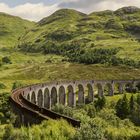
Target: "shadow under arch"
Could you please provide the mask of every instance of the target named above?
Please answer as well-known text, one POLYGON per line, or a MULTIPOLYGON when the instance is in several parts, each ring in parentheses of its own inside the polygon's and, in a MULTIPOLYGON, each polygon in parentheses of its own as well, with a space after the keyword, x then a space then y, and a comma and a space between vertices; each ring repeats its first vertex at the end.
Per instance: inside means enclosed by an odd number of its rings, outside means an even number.
POLYGON ((49 89, 47 87, 44 91, 44 108, 45 108, 49 109, 50 107, 50 96, 49 89))
POLYGON ((114 91, 113 84, 109 83, 106 83, 104 87, 104 94, 108 96, 113 96, 114 95, 114 91))
POLYGON ((64 86, 61 86, 59 89, 59 102, 60 104, 65 105, 66 103, 66 94, 64 86))
POLYGON ((135 85, 136 88, 139 93, 140 91, 140 82, 137 82, 135 85))
POLYGON ((115 87, 114 92, 116 94, 123 94, 125 91, 125 83, 118 82, 114 84, 114 89, 115 87))
POLYGON ((35 104, 36 104, 36 96, 34 90, 31 95, 31 102, 35 104))
POLYGON ((125 92, 132 93, 134 88, 133 89, 134 84, 131 82, 127 82, 129 83, 125 83, 124 86, 125 92))
POLYGON ((87 84, 87 93, 88 91, 87 99, 87 103, 93 102, 94 98, 93 86, 91 84, 87 84))
POLYGON ((38 91, 37 101, 38 99, 38 105, 39 107, 43 107, 43 93, 41 89, 38 91))
POLYGON ((84 88, 82 84, 79 84, 78 87, 78 104, 84 104, 85 102, 84 88))
POLYGON ((28 92, 27 99, 28 100, 30 101, 30 94, 28 92))
POLYGON ((67 98, 68 102, 68 106, 73 107, 75 104, 75 99, 74 90, 72 86, 73 85, 69 85, 67 88, 68 90, 68 94, 67 98))
POLYGON ((53 87, 51 90, 51 107, 52 107, 57 104, 57 91, 56 87, 53 87))
POLYGON ((103 85, 101 83, 97 83, 96 85, 97 89, 97 93, 99 97, 102 97, 104 93, 103 90, 104 92, 103 85))

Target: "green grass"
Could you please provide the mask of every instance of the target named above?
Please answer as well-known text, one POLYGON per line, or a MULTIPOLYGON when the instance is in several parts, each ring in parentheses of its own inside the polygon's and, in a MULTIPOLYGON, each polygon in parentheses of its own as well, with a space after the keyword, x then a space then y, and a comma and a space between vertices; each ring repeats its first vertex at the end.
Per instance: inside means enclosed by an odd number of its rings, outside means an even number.
POLYGON ((31 45, 35 48, 41 48, 44 44, 48 45, 47 41, 53 42, 57 45, 66 44, 75 40, 80 41, 84 38, 90 39, 85 43, 84 42, 84 47, 83 49, 87 50, 91 49, 88 44, 94 43, 96 45, 92 47, 93 48, 121 48, 117 56, 121 58, 127 58, 132 59, 136 61, 140 61, 140 44, 138 40, 140 34, 139 30, 140 24, 139 22, 140 18, 140 10, 136 12, 132 13, 129 14, 124 12, 121 16, 117 14, 121 11, 125 11, 125 7, 114 12, 113 11, 93 12, 92 14, 88 15, 83 14, 77 11, 68 9, 63 9, 56 12, 50 16, 45 18, 38 23, 34 27, 31 31, 25 34, 21 39, 19 43, 19 45, 26 43, 27 45, 31 45), (55 35, 55 33, 60 31, 60 30, 64 32, 64 33, 68 32, 73 34, 71 39, 60 41, 61 40, 56 41, 51 37, 49 37, 50 33, 55 35), (134 29, 128 30, 132 25, 134 25, 134 29), (135 27, 138 27, 137 31, 136 32, 135 27))
MULTIPOLYGON (((30 84, 43 82, 48 81, 52 81, 59 80, 57 81, 66 80, 78 80, 93 79, 97 80, 110 79, 136 79, 140 78, 140 73, 139 69, 135 69, 130 67, 119 66, 115 67, 102 65, 87 65, 75 63, 64 62, 62 61, 64 58, 60 56, 54 55, 44 55, 37 53, 34 54, 17 52, 11 52, 10 54, 10 58, 12 62, 12 64, 3 64, 0 68, 0 81, 5 84, 7 88, 5 89, 1 89, 0 91, 6 91, 11 89, 12 85, 15 81, 19 81, 24 84, 30 84)), ((7 52, 3 52, 2 55, 7 56, 8 54, 7 52)))
POLYGON ((12 47, 16 46, 19 38, 20 37, 31 28, 34 24, 34 22, 29 22, 31 21, 24 20, 18 17, 12 16, 4 13, 0 13, 0 20, 1 18, 0 23, 0 49, 3 48, 12 47))
MULTIPOLYGON (((120 52, 116 56, 123 58, 130 58, 138 61, 140 57, 139 53, 140 45, 136 38, 135 33, 131 37, 131 32, 127 32, 124 28, 122 29, 108 29, 104 26, 112 17, 115 21, 115 25, 120 24, 125 24, 130 23, 129 19, 125 20, 116 14, 109 11, 99 12, 95 12, 89 15, 84 14, 74 10, 64 9, 56 12, 52 15, 42 20, 37 24, 15 17, 5 14, 1 13, 0 16, 2 20, 0 22, 0 59, 5 56, 9 56, 13 64, 3 64, 0 68, 0 81, 6 85, 7 89, 1 89, 0 91, 10 91, 12 86, 13 82, 18 81, 22 82, 24 84, 31 84, 40 82, 58 80, 62 80, 99 79, 140 79, 140 69, 137 69, 125 66, 111 66, 99 64, 97 65, 87 65, 75 63, 71 63, 64 61, 64 57, 50 54, 44 55, 40 53, 42 52, 34 53, 19 52, 16 48, 12 48, 18 44, 26 43, 38 48, 45 44, 47 45, 48 40, 60 45, 64 43, 68 43, 74 40, 79 40, 82 42, 86 41, 84 49, 87 50, 89 49, 89 44, 94 43, 93 49, 96 48, 120 48, 120 52), (65 34, 65 32, 72 33, 72 39, 64 41, 56 41, 51 38, 47 38, 49 34, 54 32, 58 30, 63 30, 65 34), (39 38, 40 42, 36 42, 39 38), (79 24, 84 24, 80 27, 79 24), (19 36, 20 40, 18 41, 19 36)), ((127 16, 131 16, 131 19, 135 17, 135 21, 140 19, 139 12, 131 14, 126 14, 127 16)))
MULTIPOLYGON (((124 94, 116 94, 118 95, 111 96, 107 96, 107 98, 106 98, 108 103, 115 102, 116 104, 118 100, 122 98, 124 94)), ((127 98, 130 99, 132 95, 132 93, 125 93, 127 98)), ((138 96, 137 95, 140 93, 137 93, 133 94, 134 98, 138 96)))

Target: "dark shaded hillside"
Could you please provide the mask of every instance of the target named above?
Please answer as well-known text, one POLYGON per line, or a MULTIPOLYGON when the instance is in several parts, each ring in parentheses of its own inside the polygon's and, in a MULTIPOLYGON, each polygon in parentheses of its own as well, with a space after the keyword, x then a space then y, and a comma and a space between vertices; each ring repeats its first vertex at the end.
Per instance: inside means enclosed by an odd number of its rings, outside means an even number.
POLYGON ((32 30, 24 35, 20 40, 18 47, 22 50, 28 52, 42 52, 46 54, 55 54, 62 55, 68 57, 72 61, 80 62, 85 63, 110 63, 115 65, 119 63, 123 64, 124 63, 130 65, 139 65, 140 55, 140 45, 139 41, 140 29, 140 9, 136 7, 124 7, 113 12, 109 10, 98 12, 94 12, 88 15, 79 12, 74 10, 65 9, 59 10, 50 16, 43 19, 39 22, 37 24, 32 30), (97 56, 104 55, 103 57, 95 57, 97 56))

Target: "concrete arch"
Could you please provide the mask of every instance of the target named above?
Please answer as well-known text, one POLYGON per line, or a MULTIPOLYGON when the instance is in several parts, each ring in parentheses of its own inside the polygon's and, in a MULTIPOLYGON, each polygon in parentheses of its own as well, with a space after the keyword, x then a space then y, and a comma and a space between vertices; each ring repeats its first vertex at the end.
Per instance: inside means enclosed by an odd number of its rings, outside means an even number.
POLYGON ((66 105, 66 94, 64 86, 61 86, 59 89, 59 103, 63 105, 66 105))
POLYGON ((54 86, 51 90, 51 107, 57 104, 57 90, 54 86))
POLYGON ((84 88, 83 85, 79 84, 78 87, 78 104, 84 104, 85 102, 84 88))
POLYGON ((76 101, 74 91, 74 87, 73 89, 72 85, 70 85, 67 87, 68 91, 68 99, 67 97, 68 101, 68 106, 72 107, 76 105, 76 101))
POLYGON ((113 96, 114 94, 114 89, 113 84, 109 83, 106 83, 106 84, 104 88, 104 92, 108 94, 107 95, 113 96))
POLYGON ((88 94, 88 98, 87 99, 89 103, 92 102, 93 102, 94 97, 93 86, 91 84, 87 84, 88 94))
POLYGON ((100 83, 98 83, 96 84, 97 88, 98 92, 97 90, 98 96, 103 96, 104 92, 103 93, 104 90, 103 85, 100 83))
POLYGON ((34 90, 31 95, 31 102, 35 104, 36 104, 36 96, 34 90))
POLYGON ((44 108, 45 108, 49 109, 50 107, 50 96, 49 89, 47 87, 44 91, 44 108))
POLYGON ((43 107, 43 93, 41 89, 38 91, 37 102, 38 100, 38 105, 39 107, 43 107))

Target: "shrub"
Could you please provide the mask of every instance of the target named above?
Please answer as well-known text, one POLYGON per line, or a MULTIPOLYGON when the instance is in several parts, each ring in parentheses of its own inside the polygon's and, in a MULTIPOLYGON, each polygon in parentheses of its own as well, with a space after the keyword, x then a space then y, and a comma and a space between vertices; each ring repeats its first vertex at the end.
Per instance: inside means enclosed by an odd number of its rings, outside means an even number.
POLYGON ((106 100, 105 96, 101 97, 98 97, 98 99, 95 103, 95 106, 97 110, 103 109, 104 108, 106 104, 106 100))
POLYGON ((0 89, 5 89, 7 87, 2 83, 0 83, 0 89))
POLYGON ((72 39, 73 35, 73 33, 69 31, 59 30, 57 30, 53 32, 48 35, 48 37, 49 37, 54 40, 59 41, 64 41, 72 39))
POLYGON ((126 96, 126 94, 125 94, 122 99, 119 99, 116 105, 116 111, 117 117, 118 115, 121 119, 125 119, 129 114, 129 105, 128 100, 126 96))
POLYGON ((96 109, 94 105, 95 104, 89 104, 88 106, 87 104, 84 108, 87 113, 87 115, 91 117, 92 118, 94 118, 96 115, 96 109))
POLYGON ((12 63, 9 57, 6 56, 2 58, 2 62, 7 64, 11 64, 12 63))
POLYGON ((90 121, 86 123, 81 125, 80 129, 77 131, 74 139, 77 140, 102 140, 106 137, 104 137, 104 133, 101 123, 103 122, 100 122, 101 120, 97 118, 93 119, 90 120, 90 121))
POLYGON ((15 89, 23 86, 23 84, 17 81, 13 83, 12 90, 14 90, 15 89))
POLYGON ((105 27, 108 29, 117 29, 115 30, 123 29, 123 25, 120 23, 116 21, 114 20, 116 19, 109 19, 106 24, 105 27))

